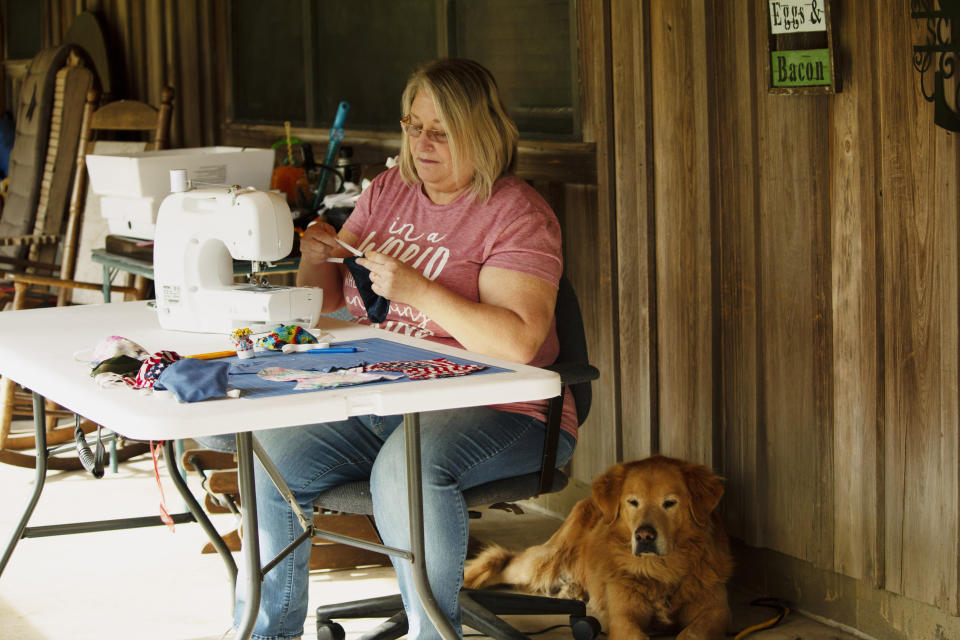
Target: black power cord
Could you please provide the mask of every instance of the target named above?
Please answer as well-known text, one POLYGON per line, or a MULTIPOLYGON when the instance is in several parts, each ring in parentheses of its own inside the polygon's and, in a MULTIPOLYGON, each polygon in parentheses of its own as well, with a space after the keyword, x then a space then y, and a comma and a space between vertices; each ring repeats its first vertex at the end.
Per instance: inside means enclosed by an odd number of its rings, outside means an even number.
POLYGON ((777 615, 767 620, 745 628, 735 634, 734 640, 740 640, 757 631, 768 629, 777 625, 791 612, 788 603, 778 598, 769 597, 757 598, 751 602, 751 606, 761 606, 776 609, 777 615))

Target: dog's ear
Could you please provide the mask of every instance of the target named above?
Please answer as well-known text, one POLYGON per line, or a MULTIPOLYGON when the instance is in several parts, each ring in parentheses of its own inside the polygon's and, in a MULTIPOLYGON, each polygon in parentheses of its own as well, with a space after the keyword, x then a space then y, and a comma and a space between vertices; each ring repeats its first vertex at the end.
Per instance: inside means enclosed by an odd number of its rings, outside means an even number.
POLYGON ((616 519, 619 509, 619 499, 625 476, 625 467, 622 463, 612 467, 594 480, 592 487, 593 500, 600 510, 605 524, 610 524, 616 519))
POLYGON ((705 466, 693 464, 685 464, 682 469, 686 484, 691 496, 690 513, 695 523, 704 528, 709 520, 710 514, 717 506, 724 492, 722 479, 705 466))

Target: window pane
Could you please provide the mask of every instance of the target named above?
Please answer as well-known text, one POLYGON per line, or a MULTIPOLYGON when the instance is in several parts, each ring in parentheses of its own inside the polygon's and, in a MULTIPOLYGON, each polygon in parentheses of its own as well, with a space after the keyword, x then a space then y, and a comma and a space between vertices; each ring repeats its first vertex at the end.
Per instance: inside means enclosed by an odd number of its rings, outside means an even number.
POLYGON ((574 59, 571 53, 573 44, 570 0, 457 0, 455 4, 456 39, 457 55, 475 59, 489 68, 496 78, 512 116, 523 134, 547 134, 553 137, 578 134, 574 109, 576 88, 573 77, 574 59))
POLYGON ((36 0, 7 0, 4 14, 5 22, 6 60, 32 59, 42 48, 43 3, 36 0))
POLYGON ((287 119, 300 126, 306 123, 302 4, 300 0, 234 0, 232 4, 232 40, 233 112, 235 120, 243 122, 262 122, 281 123, 287 119))
POLYGON ((421 0, 353 0, 349 2, 315 3, 314 37, 316 77, 314 91, 318 122, 327 128, 331 125, 340 101, 345 100, 351 103, 345 126, 349 129, 380 130, 399 130, 401 93, 411 72, 425 62, 437 57, 438 51, 436 2, 421 0))
POLYGON ((580 134, 576 52, 575 0, 353 0, 349 2, 320 2, 312 0, 232 0, 233 117, 238 121, 280 124, 287 119, 299 126, 329 129, 341 100, 352 105, 345 124, 348 130, 397 131, 400 114, 400 95, 410 72, 423 63, 444 54, 476 59, 494 72, 509 109, 523 136, 577 140, 580 134))

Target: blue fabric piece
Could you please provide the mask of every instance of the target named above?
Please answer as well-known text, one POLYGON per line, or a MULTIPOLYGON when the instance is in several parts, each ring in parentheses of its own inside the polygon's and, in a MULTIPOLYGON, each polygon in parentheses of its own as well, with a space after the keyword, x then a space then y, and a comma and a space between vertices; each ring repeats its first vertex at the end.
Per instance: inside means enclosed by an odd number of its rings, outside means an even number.
POLYGON ((231 358, 225 361, 230 364, 229 375, 257 374, 262 368, 280 366, 287 368, 309 371, 330 372, 336 369, 357 367, 366 364, 366 359, 358 357, 358 354, 342 354, 340 358, 333 355, 313 354, 303 352, 287 354, 272 352, 260 352, 253 358, 242 360, 238 358, 231 358))
POLYGON ((390 301, 382 296, 378 295, 373 291, 368 269, 356 263, 357 256, 344 258, 344 263, 351 272, 367 313, 368 320, 376 324, 384 321, 389 310, 390 301))
POLYGON ((180 402, 195 402, 213 398, 225 397, 230 365, 225 362, 184 358, 174 362, 164 369, 154 385, 154 389, 171 391, 180 402))

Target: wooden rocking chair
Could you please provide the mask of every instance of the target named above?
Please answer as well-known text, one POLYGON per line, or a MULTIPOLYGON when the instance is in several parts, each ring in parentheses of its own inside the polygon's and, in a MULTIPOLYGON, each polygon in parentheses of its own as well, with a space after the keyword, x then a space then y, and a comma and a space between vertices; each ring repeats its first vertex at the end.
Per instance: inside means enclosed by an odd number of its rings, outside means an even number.
MULTIPOLYGON (((103 284, 73 280, 77 259, 77 249, 87 188, 86 156, 103 132, 141 132, 149 136, 147 150, 165 149, 168 144, 174 90, 168 86, 161 92, 161 105, 157 108, 139 101, 123 100, 112 102, 98 108, 99 92, 91 88, 86 95, 72 175, 72 189, 68 214, 60 233, 39 232, 43 223, 38 218, 33 235, 14 238, 0 238, 0 245, 15 244, 31 247, 26 260, 15 261, 16 270, 4 270, 3 277, 13 284, 11 311, 37 306, 70 305, 72 291, 78 289, 103 291, 103 284), (42 259, 60 255, 59 265, 42 259)), ((13 416, 33 416, 32 402, 27 394, 19 392, 15 383, 3 377, 0 381, 0 462, 32 468, 36 463, 35 454, 26 451, 36 448, 33 433, 11 434, 13 416)), ((53 406, 47 408, 47 445, 52 446, 73 439, 74 424, 59 426, 59 419, 73 414, 53 406)), ((82 467, 76 456, 50 457, 47 466, 52 469, 74 470, 82 467)), ((117 462, 144 452, 149 448, 145 443, 126 443, 117 450, 117 462)), ((136 298, 141 294, 134 286, 111 286, 111 291, 136 298)), ((83 420, 82 429, 88 433, 96 429, 95 424, 83 420)))

